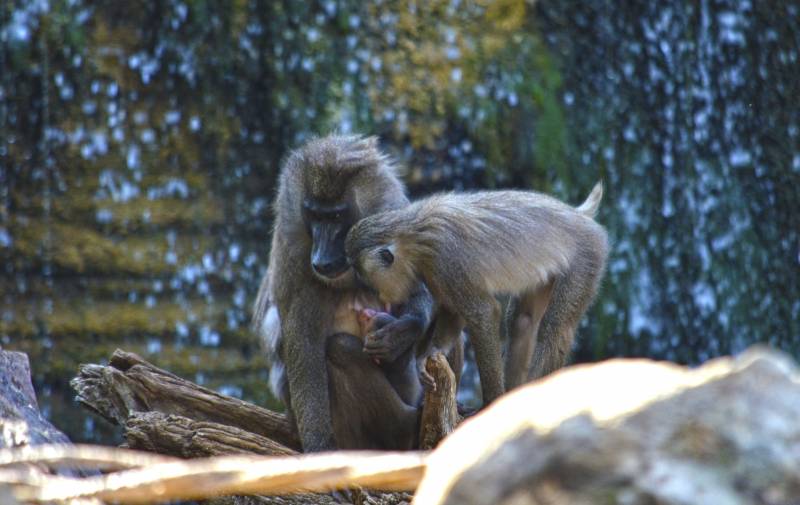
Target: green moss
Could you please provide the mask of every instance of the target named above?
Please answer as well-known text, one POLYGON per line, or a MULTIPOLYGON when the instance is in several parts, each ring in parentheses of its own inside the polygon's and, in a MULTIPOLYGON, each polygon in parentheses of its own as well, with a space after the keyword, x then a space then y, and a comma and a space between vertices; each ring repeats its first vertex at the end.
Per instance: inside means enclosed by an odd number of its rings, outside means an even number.
MULTIPOLYGON (((76 192, 61 196, 52 202, 53 217, 63 222, 80 222, 89 224, 91 228, 100 229, 122 235, 139 233, 143 229, 183 229, 206 228, 224 223, 225 217, 222 202, 210 196, 203 196, 191 199, 169 198, 150 199, 145 197, 137 198, 122 202, 107 200, 96 201, 84 192, 76 192), (105 213, 108 220, 101 223, 96 220, 99 212, 105 213)), ((43 214, 43 197, 39 195, 15 195, 15 206, 32 218, 41 218, 43 214)))
POLYGON ((148 334, 152 335, 173 334, 177 323, 189 320, 190 314, 204 321, 221 318, 223 308, 217 305, 210 305, 200 300, 183 304, 165 301, 156 303, 155 307, 149 308, 143 303, 130 303, 126 301, 104 301, 87 298, 55 298, 49 311, 45 309, 42 301, 20 301, 12 309, 13 317, 8 321, 0 321, 0 332, 20 338, 40 334, 40 328, 50 335, 88 335, 95 334, 109 337, 134 334, 148 334))
POLYGON ((47 258, 52 265, 62 270, 78 273, 126 273, 152 276, 175 273, 179 264, 198 262, 206 251, 211 250, 214 244, 213 237, 203 234, 178 234, 172 249, 165 235, 118 237, 103 234, 89 228, 58 222, 47 224, 39 219, 18 217, 12 222, 11 233, 14 238, 13 254, 20 263, 36 258, 43 263, 47 258), (175 264, 164 261, 169 251, 174 252, 177 260, 175 264))
POLYGON ((111 342, 102 342, 86 335, 54 337, 48 345, 43 345, 40 339, 19 339, 6 346, 7 350, 26 352, 29 356, 35 378, 51 383, 66 383, 75 376, 80 364, 97 363, 106 363, 116 348, 136 353, 156 365, 191 381, 197 381, 202 378, 204 385, 213 389, 229 383, 243 384, 242 377, 247 376, 247 386, 240 386, 247 391, 249 396, 258 395, 261 389, 266 390, 266 360, 263 352, 257 349, 247 355, 236 349, 210 348, 197 345, 189 346, 164 345, 157 353, 149 353, 146 342, 134 342, 127 339, 111 342))
POLYGON ((224 215, 221 203, 211 198, 206 197, 192 200, 166 199, 151 200, 146 198, 136 199, 123 203, 108 202, 98 204, 96 209, 110 212, 109 226, 113 229, 132 233, 145 226, 179 229, 183 227, 219 225, 224 222, 224 215))

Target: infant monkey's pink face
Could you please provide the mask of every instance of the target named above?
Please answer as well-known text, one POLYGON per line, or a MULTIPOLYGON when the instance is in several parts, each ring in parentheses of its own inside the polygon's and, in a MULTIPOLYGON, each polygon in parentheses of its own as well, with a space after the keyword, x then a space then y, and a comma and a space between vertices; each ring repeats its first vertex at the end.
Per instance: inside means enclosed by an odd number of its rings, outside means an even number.
POLYGON ((362 335, 365 335, 368 328, 373 318, 377 315, 378 311, 370 308, 365 308, 358 311, 358 321, 362 331, 362 335))
POLYGON ((365 338, 372 328, 371 327, 373 320, 380 315, 388 313, 369 308, 364 308, 357 311, 357 317, 359 325, 360 331, 360 337, 365 338))

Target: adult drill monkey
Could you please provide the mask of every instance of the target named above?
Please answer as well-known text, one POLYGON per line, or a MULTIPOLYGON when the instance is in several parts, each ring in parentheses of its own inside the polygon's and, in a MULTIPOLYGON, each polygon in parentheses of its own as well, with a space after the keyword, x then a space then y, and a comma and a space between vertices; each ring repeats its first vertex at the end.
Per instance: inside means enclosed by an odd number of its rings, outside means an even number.
MULTIPOLYGON (((365 309, 384 310, 374 294, 357 285, 344 253, 344 240, 352 224, 361 218, 382 211, 402 208, 408 204, 404 189, 387 157, 378 150, 375 138, 333 135, 313 140, 290 154, 281 170, 275 208, 275 221, 268 272, 261 284, 254 311, 254 325, 268 341, 268 354, 272 362, 270 383, 276 395, 283 399, 297 426, 304 452, 343 448, 412 448, 417 424, 416 400, 420 394, 414 345, 422 339, 430 321, 432 300, 422 283, 410 288, 408 296, 392 307, 393 316, 383 313, 375 318, 380 328, 363 342, 359 338, 365 331, 360 317, 365 309)), ((453 366, 460 372, 460 354, 454 354, 453 366)))
MULTIPOLYGON (((531 374, 542 374, 564 365, 579 321, 593 299, 604 271, 608 248, 606 231, 593 220, 602 197, 602 185, 598 183, 582 206, 574 208, 546 195, 523 191, 502 191, 436 195, 403 208, 366 217, 351 228, 346 240, 347 255, 359 276, 376 289, 384 302, 392 303, 407 297, 410 289, 423 279, 437 302, 437 319, 449 321, 452 327, 466 326, 474 349, 485 405, 508 389, 526 381, 531 374), (496 294, 516 295, 514 319, 509 326, 510 339, 505 374, 502 361, 500 332, 501 316, 496 294)), ((444 351, 451 344, 450 335, 437 332, 442 325, 434 328, 433 345, 444 351)))

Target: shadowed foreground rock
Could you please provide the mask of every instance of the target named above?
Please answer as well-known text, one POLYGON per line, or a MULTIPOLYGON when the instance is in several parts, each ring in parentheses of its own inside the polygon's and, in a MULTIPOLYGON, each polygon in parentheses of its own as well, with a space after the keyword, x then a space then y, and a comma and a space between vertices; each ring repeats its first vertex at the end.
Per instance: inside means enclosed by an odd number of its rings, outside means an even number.
POLYGON ((45 419, 39 411, 36 396, 31 381, 28 357, 23 353, 0 350, 0 448, 51 443, 69 443, 68 438, 45 419))
POLYGON ((613 503, 640 504, 800 504, 800 376, 796 365, 782 354, 755 348, 735 359, 717 359, 693 371, 673 364, 639 360, 613 360, 599 364, 573 367, 507 395, 483 413, 463 423, 429 458, 425 476, 417 490, 415 504, 470 504, 613 503))

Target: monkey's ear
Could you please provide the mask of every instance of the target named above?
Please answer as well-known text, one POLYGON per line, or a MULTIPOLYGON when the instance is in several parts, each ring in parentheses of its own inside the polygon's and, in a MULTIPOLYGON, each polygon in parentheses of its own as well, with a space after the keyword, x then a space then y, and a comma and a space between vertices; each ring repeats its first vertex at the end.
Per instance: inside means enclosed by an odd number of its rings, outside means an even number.
POLYGON ((362 141, 364 143, 364 147, 371 150, 378 149, 378 144, 379 140, 377 136, 373 135, 369 135, 371 136, 364 137, 362 141))
POLYGON ((377 137, 373 136, 369 137, 359 137, 351 137, 348 145, 339 151, 336 162, 340 175, 352 175, 367 167, 376 167, 382 162, 382 155, 377 146, 377 137))

